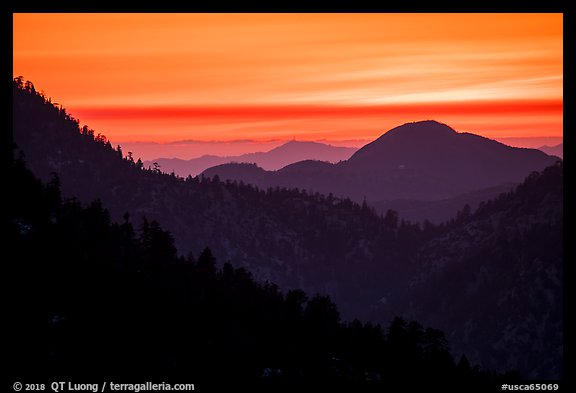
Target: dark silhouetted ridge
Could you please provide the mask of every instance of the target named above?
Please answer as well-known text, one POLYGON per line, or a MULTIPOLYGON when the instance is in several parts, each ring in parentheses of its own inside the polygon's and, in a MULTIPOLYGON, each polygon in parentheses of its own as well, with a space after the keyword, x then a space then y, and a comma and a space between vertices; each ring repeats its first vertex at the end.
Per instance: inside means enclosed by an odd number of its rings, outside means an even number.
MULTIPOLYGON (((401 125, 392 129, 359 150, 347 160, 333 165, 322 164, 296 163, 287 168, 259 177, 259 182, 254 184, 264 188, 277 186, 302 188, 310 191, 350 198, 360 203, 364 200, 378 203, 404 199, 427 201, 454 198, 464 194, 505 184, 521 182, 528 174, 553 164, 557 159, 535 149, 514 148, 484 137, 468 133, 459 133, 450 127, 436 121, 428 120, 401 125)), ((217 174, 223 179, 250 182, 253 176, 243 172, 232 172, 222 167, 218 170, 205 171, 211 175, 217 174)))
POLYGON ((391 153, 395 150, 397 154, 402 155, 407 149, 411 149, 416 146, 430 150, 437 146, 450 143, 451 139, 457 135, 457 132, 447 125, 431 120, 407 123, 392 129, 387 132, 374 141, 366 145, 356 152, 349 160, 351 162, 359 162, 365 160, 373 160, 385 153, 391 153))
POLYGON ((400 137, 423 138, 425 139, 432 138, 451 137, 458 133, 454 129, 447 125, 434 120, 423 120, 425 121, 410 122, 396 127, 388 131, 375 141, 376 142, 383 138, 402 138, 400 137))
POLYGON ((293 173, 301 171, 305 172, 311 170, 331 170, 334 166, 328 162, 316 160, 306 160, 302 161, 292 164, 288 165, 281 169, 280 168, 280 172, 287 173, 293 173))

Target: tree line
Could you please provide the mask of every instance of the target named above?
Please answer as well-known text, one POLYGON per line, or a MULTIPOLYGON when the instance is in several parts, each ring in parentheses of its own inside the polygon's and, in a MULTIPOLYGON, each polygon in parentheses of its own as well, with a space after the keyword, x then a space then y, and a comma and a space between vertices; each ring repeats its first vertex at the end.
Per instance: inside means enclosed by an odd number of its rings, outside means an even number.
POLYGON ((245 268, 235 268, 229 261, 219 268, 210 249, 206 248, 197 255, 179 256, 171 235, 155 221, 144 220, 135 227, 127 214, 122 223, 114 223, 99 201, 83 207, 76 199, 62 199, 57 177, 45 185, 28 170, 22 160, 15 159, 11 168, 12 190, 10 202, 9 255, 12 304, 9 325, 11 349, 9 353, 12 375, 20 377, 66 375, 88 375, 115 378, 131 375, 158 377, 180 377, 209 389, 225 382, 262 389, 307 386, 374 388, 400 382, 409 384, 424 380, 430 383, 478 386, 484 387, 513 376, 496 375, 471 366, 464 357, 455 362, 442 332, 396 317, 387 328, 359 321, 343 322, 336 306, 329 297, 317 294, 311 296, 298 289, 282 293, 273 283, 258 283, 245 268))

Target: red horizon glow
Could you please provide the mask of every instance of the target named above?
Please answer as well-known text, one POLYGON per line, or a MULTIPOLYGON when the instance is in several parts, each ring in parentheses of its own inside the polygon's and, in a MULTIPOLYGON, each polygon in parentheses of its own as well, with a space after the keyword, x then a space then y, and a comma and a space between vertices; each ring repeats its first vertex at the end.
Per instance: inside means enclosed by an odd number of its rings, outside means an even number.
POLYGON ((299 139, 333 141, 375 139, 387 130, 407 122, 430 119, 445 123, 460 132, 471 132, 491 138, 561 137, 563 132, 563 63, 562 14, 14 14, 14 76, 23 75, 77 118, 108 137, 114 143, 136 141, 165 143, 180 140, 227 141, 249 139, 259 141, 299 139))
MULTIPOLYGON (((168 119, 174 123, 178 122, 184 127, 191 125, 202 126, 207 132, 197 132, 194 139, 209 140, 214 133, 245 127, 252 128, 252 137, 265 140, 268 136, 278 139, 289 139, 296 136, 303 140, 318 140, 326 137, 322 131, 328 125, 332 126, 331 139, 340 140, 353 137, 367 140, 373 138, 375 131, 382 133, 404 122, 431 119, 450 119, 447 124, 460 132, 466 132, 471 116, 481 120, 486 116, 505 115, 507 121, 490 128, 489 132, 485 132, 484 136, 492 138, 517 136, 516 127, 521 126, 525 134, 538 136, 543 127, 547 127, 552 124, 561 129, 562 123, 563 102, 558 100, 533 100, 471 103, 467 102, 448 105, 436 103, 425 105, 403 104, 372 106, 315 106, 311 105, 265 106, 155 107, 105 107, 77 108, 74 113, 81 119, 98 119, 104 129, 108 123, 123 122, 126 135, 130 135, 131 123, 142 121, 159 126, 168 119), (344 121, 352 121, 356 127, 353 136, 345 129, 338 133, 336 129, 344 121), (516 121, 528 117, 536 118, 530 125, 516 125, 516 121), (265 130, 262 134, 257 131, 264 127, 280 131, 279 135, 265 130)), ((153 139, 147 139, 140 129, 135 130, 134 138, 143 141, 153 141, 157 134, 153 134, 153 139)), ((235 140, 244 133, 232 134, 232 138, 223 140, 235 140)), ((180 133, 167 138, 172 141, 178 140, 180 133)))

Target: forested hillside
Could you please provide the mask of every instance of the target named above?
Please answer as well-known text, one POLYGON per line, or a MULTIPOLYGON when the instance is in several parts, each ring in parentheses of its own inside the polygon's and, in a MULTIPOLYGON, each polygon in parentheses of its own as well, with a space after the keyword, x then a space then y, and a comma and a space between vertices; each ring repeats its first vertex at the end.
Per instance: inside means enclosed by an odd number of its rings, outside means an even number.
POLYGON ((23 380, 40 380, 45 377, 66 376, 119 379, 134 376, 152 378, 178 378, 178 383, 194 383, 197 390, 210 391, 231 387, 281 391, 304 387, 341 388, 363 391, 393 386, 418 387, 420 381, 450 389, 466 384, 472 388, 485 389, 505 381, 517 380, 514 374, 502 375, 489 374, 471 366, 464 357, 455 363, 442 332, 397 318, 385 329, 371 323, 343 322, 336 306, 327 296, 307 294, 298 289, 283 293, 273 283, 257 283, 246 270, 227 263, 218 269, 213 253, 207 247, 196 259, 178 256, 171 235, 153 221, 144 220, 135 227, 127 216, 123 223, 114 223, 98 200, 85 207, 75 199, 63 201, 57 179, 44 186, 18 159, 9 171, 14 187, 10 196, 10 225, 8 233, 11 302, 7 326, 10 339, 8 355, 10 375, 23 380))

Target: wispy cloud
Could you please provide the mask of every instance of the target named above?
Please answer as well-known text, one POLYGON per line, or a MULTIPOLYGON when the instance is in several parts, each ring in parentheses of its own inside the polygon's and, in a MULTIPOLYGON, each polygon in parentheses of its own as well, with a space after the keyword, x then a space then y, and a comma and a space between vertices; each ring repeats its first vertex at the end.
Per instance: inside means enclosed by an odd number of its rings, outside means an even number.
POLYGON ((281 139, 295 136, 313 139, 363 139, 376 135, 388 126, 426 116, 466 127, 483 124, 477 131, 497 129, 503 124, 515 124, 507 132, 560 133, 562 112, 557 103, 562 101, 563 67, 562 14, 15 14, 14 19, 14 72, 31 80, 87 123, 99 128, 112 139, 183 140, 281 139), (552 110, 542 102, 556 103, 552 110))

